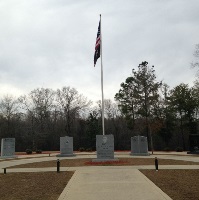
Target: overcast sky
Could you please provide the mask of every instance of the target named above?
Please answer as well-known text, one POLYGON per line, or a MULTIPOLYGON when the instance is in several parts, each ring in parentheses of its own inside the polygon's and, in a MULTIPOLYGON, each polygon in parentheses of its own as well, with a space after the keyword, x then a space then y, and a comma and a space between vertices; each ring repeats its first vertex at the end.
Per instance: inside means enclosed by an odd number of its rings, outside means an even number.
POLYGON ((100 58, 94 69, 93 62, 94 50, 99 18, 99 14, 102 14, 103 59, 104 77, 104 98, 113 100, 116 92, 120 89, 120 85, 131 73, 133 68, 137 69, 137 66, 143 61, 148 61, 150 65, 154 65, 156 72, 158 81, 162 80, 170 86, 171 88, 181 83, 188 83, 191 87, 195 78, 196 70, 190 69, 190 64, 194 59, 193 52, 194 54, 195 44, 199 44, 199 0, 102 0, 98 1, 88 0, 0 0, 0 97, 9 94, 17 97, 23 94, 28 94, 31 90, 42 87, 56 89, 65 86, 69 86, 75 88, 90 100, 95 101, 101 99, 101 89, 100 58))

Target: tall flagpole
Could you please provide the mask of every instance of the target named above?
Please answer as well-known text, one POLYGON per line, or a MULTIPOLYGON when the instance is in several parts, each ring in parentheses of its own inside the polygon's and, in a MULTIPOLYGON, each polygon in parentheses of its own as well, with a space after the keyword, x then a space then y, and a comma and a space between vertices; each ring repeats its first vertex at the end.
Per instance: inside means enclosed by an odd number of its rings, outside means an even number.
POLYGON ((104 100, 103 85, 103 69, 102 54, 102 36, 101 21, 101 13, 100 15, 100 49, 101 63, 101 84, 102 98, 102 125, 103 135, 105 135, 104 124, 104 100))

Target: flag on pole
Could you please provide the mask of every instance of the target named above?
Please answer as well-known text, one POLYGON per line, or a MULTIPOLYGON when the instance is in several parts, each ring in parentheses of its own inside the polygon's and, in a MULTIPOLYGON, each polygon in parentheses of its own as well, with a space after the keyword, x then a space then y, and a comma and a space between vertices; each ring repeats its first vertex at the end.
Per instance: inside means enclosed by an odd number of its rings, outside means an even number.
POLYGON ((100 56, 100 45, 101 39, 100 38, 101 34, 100 29, 100 21, 99 23, 97 35, 95 47, 94 62, 94 67, 95 67, 97 60, 100 56))

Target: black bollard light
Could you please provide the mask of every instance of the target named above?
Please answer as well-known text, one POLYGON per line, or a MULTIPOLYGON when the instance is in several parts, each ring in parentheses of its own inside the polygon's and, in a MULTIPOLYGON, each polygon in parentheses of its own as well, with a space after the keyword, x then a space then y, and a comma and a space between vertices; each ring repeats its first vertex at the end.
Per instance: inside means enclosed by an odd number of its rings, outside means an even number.
POLYGON ((158 170, 158 160, 156 156, 155 158, 155 168, 157 172, 158 170))
POLYGON ((60 162, 58 158, 57 160, 57 173, 61 172, 60 171, 60 162))
POLYGON ((4 174, 6 174, 6 168, 4 168, 4 174))

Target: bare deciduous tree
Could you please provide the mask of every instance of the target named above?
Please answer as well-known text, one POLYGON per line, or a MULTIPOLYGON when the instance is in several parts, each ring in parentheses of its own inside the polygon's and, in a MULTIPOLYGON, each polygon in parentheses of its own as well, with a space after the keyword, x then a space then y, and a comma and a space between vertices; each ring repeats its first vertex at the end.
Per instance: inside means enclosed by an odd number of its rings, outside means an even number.
POLYGON ((60 112, 63 113, 65 120, 65 128, 66 134, 70 136, 72 134, 71 131, 72 124, 75 118, 80 117, 92 103, 92 102, 87 100, 87 98, 83 96, 84 95, 78 93, 78 91, 74 88, 67 87, 63 87, 60 91, 60 89, 57 90, 56 95, 56 101, 58 105, 60 112))
POLYGON ((19 97, 19 101, 22 109, 26 112, 27 116, 27 118, 30 118, 31 124, 32 144, 33 148, 37 148, 37 146, 35 143, 36 138, 38 138, 38 136, 43 137, 43 134, 48 131, 50 122, 50 116, 55 106, 54 104, 54 100, 55 92, 51 89, 39 88, 32 91, 27 95, 19 97))
POLYGON ((0 112, 2 116, 7 122, 7 132, 8 136, 12 136, 12 134, 10 130, 10 123, 11 121, 16 115, 18 111, 18 104, 17 100, 14 97, 7 95, 2 98, 4 99, 1 99, 0 104, 0 112))

